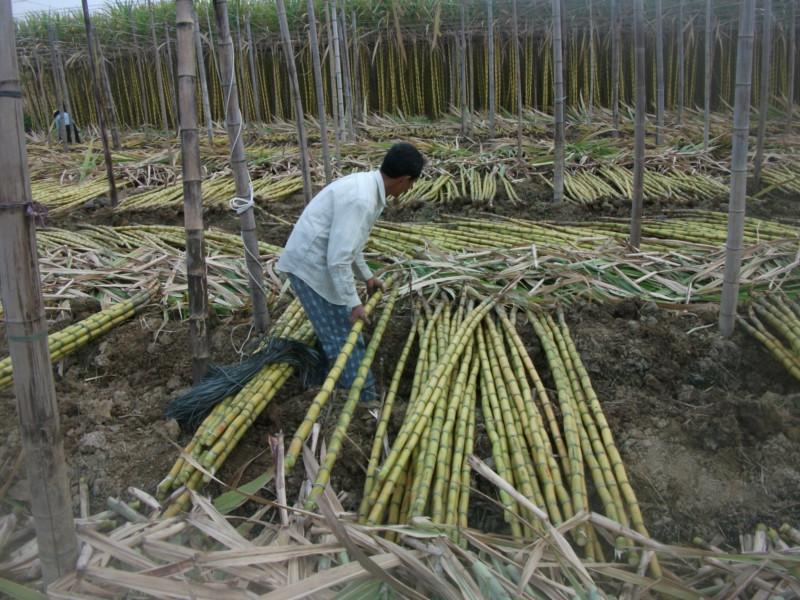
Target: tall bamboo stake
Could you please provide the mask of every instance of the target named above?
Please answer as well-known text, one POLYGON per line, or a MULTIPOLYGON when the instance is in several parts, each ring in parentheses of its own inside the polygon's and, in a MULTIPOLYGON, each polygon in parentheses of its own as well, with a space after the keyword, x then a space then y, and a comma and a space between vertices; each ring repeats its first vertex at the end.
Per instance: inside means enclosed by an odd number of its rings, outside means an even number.
POLYGON ((554 120, 554 174, 553 178, 554 202, 559 203, 563 201, 564 185, 564 94, 562 46, 562 25, 560 0, 552 0, 552 16, 553 38, 552 44, 553 60, 554 120))
POLYGON ((761 46, 761 55, 759 97, 759 116, 756 151, 754 166, 754 185, 756 190, 760 188, 764 149, 764 144, 769 104, 772 38, 772 0, 764 0, 763 9, 763 24, 761 46))
MULTIPOLYGON (((242 139, 243 125, 239 102, 238 90, 234 68, 234 52, 228 17, 227 0, 213 0, 218 33, 217 38, 218 64, 222 90, 227 132, 231 148, 230 163, 235 182, 236 197, 244 200, 252 198, 252 189, 242 139)), ((256 225, 253 207, 245 202, 237 211, 245 253, 255 329, 258 334, 265 333, 270 325, 256 234, 256 225)))
POLYGON ((523 111, 522 96, 521 61, 519 47, 519 30, 518 21, 517 0, 512 0, 512 38, 514 62, 514 75, 516 95, 517 131, 517 160, 521 164, 523 160, 522 145, 522 115, 523 111))
POLYGON ((336 84, 336 95, 338 111, 338 120, 337 124, 339 139, 342 140, 346 139, 346 124, 347 120, 346 109, 344 102, 343 82, 341 52, 339 36, 337 12, 335 0, 328 0, 327 5, 330 18, 330 28, 332 36, 333 53, 334 61, 334 69, 336 84))
POLYGON ((797 49, 796 44, 797 16, 797 6, 798 0, 791 0, 791 10, 789 40, 789 53, 788 68, 789 72, 788 81, 787 108, 787 132, 791 132, 794 103, 796 60, 797 49))
POLYGON ((0 179, 0 289, 5 315, 6 335, 14 373, 13 379, 22 448, 24 456, 43 580, 47 584, 74 570, 77 554, 77 545, 59 415, 50 361, 44 305, 41 292, 36 240, 36 226, 28 172, 23 117, 23 105, 18 70, 15 31, 10 0, 0 0, 0 167, 3 175, 0 179))
POLYGON ((663 17, 662 0, 655 0, 656 20, 656 108, 657 117, 656 122, 656 144, 659 145, 663 143, 664 116, 665 92, 664 71, 663 27, 663 17))
POLYGON ((210 145, 213 145, 213 125, 205 63, 199 26, 199 17, 192 6, 194 23, 193 29, 194 33, 195 52, 200 78, 202 100, 203 112, 205 117, 207 137, 210 145))
POLYGON ((118 151, 121 147, 119 128, 119 118, 116 106, 114 102, 106 61, 99 40, 95 39, 95 44, 99 59, 100 72, 103 82, 104 93, 102 99, 105 106, 105 110, 109 120, 113 149, 118 151))
POLYGON ((641 221, 643 209, 643 192, 644 170, 646 98, 644 25, 643 20, 643 0, 634 0, 634 36, 635 58, 635 129, 634 152, 633 192, 632 205, 630 243, 632 247, 639 248, 641 240, 641 221))
POLYGON ((255 50, 250 20, 250 14, 245 20, 245 33, 247 37, 249 65, 249 69, 253 93, 255 113, 255 118, 257 122, 262 122, 261 105, 261 97, 255 59, 255 50))
POLYGON ((353 60, 353 72, 352 76, 353 94, 353 117, 355 122, 359 123, 363 122, 363 118, 364 108, 362 104, 361 72, 360 49, 360 41, 357 26, 357 18, 356 11, 352 10, 353 60))
POLYGON ((459 83, 459 106, 461 121, 461 127, 460 132, 462 136, 468 135, 469 130, 469 126, 467 110, 467 83, 466 60, 466 37, 465 30, 466 26, 465 5, 466 0, 461 0, 460 5, 460 25, 458 43, 459 83))
POLYGON ((720 333, 727 338, 733 333, 738 299, 739 277, 743 248, 743 235, 747 178, 748 140, 750 112, 755 11, 755 0, 742 0, 740 6, 739 29, 737 49, 736 74, 736 85, 732 142, 731 181, 725 267, 719 321, 720 333))
POLYGON ((353 92, 349 47, 347 31, 347 23, 344 9, 342 6, 338 21, 339 24, 341 44, 343 51, 341 54, 342 58, 345 106, 346 106, 345 121, 349 139, 354 139, 355 135, 354 121, 353 92))
POLYGON ((711 99, 712 61, 713 52, 712 35, 712 0, 706 0, 705 21, 705 42, 704 87, 704 131, 703 138, 704 150, 708 151, 710 131, 710 107, 711 99))
POLYGON ((487 16, 488 38, 487 50, 488 52, 488 106, 489 136, 492 140, 495 136, 495 53, 494 30, 493 5, 493 0, 487 0, 487 16))
POLYGON ((327 119, 325 105, 324 89, 320 59, 318 37, 317 32, 314 0, 307 0, 307 16, 309 24, 309 36, 312 59, 312 64, 315 87, 315 92, 317 107, 317 114, 320 130, 320 136, 324 166, 326 184, 331 182, 332 178, 332 173, 330 155, 327 136, 327 119))
POLYGON ((176 0, 179 110, 178 114, 181 142, 184 218, 186 241, 186 266, 189 302, 189 327, 192 356, 192 369, 193 383, 197 385, 206 373, 210 354, 207 328, 208 314, 208 296, 201 186, 202 176, 196 103, 196 67, 195 20, 192 0, 176 0))
POLYGON ((311 201, 313 193, 310 171, 308 145, 304 123, 304 116, 297 72, 289 29, 283 0, 276 0, 277 11, 289 74, 290 90, 295 110, 295 116, 303 181, 304 196, 306 204, 311 201))
POLYGON ((56 51, 55 33, 52 23, 48 23, 48 29, 49 41, 51 53, 51 60, 53 73, 54 87, 57 104, 57 110, 60 111, 62 117, 59 121, 58 130, 58 134, 64 149, 68 148, 68 142, 66 132, 66 124, 63 115, 65 108, 63 94, 61 87, 61 79, 58 72, 58 63, 56 51))
POLYGON ((168 83, 173 92, 171 96, 170 108, 175 116, 176 127, 178 127, 178 118, 177 114, 178 110, 178 92, 177 79, 175 73, 175 61, 174 63, 171 47, 171 40, 168 26, 165 22, 164 26, 165 46, 167 53, 167 73, 168 83))
POLYGON ((595 62, 595 50, 594 21, 592 0, 588 0, 589 20, 589 75, 588 114, 590 118, 593 116, 593 111, 595 91, 594 92, 595 74, 596 67, 595 62))
POLYGON ((159 105, 161 113, 162 128, 165 132, 169 128, 165 98, 164 94, 163 79, 161 68, 160 52, 156 36, 152 2, 148 0, 148 3, 153 50, 155 61, 154 67, 156 75, 156 82, 159 101, 159 105))
POLYGON ((677 63, 676 67, 678 70, 677 113, 677 119, 678 125, 682 125, 684 105, 685 89, 685 68, 684 64, 685 60, 684 33, 684 0, 680 0, 679 5, 679 12, 677 28, 677 63))
POLYGON ((118 206, 118 197, 113 169, 113 165, 103 114, 100 108, 100 100, 101 94, 97 76, 97 71, 94 53, 95 46, 93 41, 94 35, 88 8, 87 0, 82 0, 85 27, 87 38, 87 46, 91 81, 93 92, 95 109, 97 114, 99 134, 102 143, 108 183, 109 187, 109 197, 112 207, 118 206))
POLYGON ((334 148, 335 158, 338 164, 341 159, 341 151, 340 146, 342 138, 340 112, 339 108, 341 100, 336 80, 336 63, 331 23, 330 4, 326 1, 324 6, 328 47, 330 86, 331 108, 331 113, 335 127, 334 144, 334 148))
POLYGON ((611 80, 611 98, 613 129, 619 135, 619 90, 620 68, 620 29, 618 4, 618 0, 611 0, 611 26, 612 30, 611 51, 612 57, 611 80))

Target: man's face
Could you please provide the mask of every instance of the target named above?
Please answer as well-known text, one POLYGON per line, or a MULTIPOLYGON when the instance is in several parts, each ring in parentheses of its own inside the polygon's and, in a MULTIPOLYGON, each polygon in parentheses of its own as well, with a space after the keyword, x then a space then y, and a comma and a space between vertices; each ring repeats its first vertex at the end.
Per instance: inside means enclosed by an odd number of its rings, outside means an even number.
POLYGON ((402 194, 406 192, 411 189, 417 180, 417 179, 407 175, 400 178, 400 186, 398 195, 402 194))

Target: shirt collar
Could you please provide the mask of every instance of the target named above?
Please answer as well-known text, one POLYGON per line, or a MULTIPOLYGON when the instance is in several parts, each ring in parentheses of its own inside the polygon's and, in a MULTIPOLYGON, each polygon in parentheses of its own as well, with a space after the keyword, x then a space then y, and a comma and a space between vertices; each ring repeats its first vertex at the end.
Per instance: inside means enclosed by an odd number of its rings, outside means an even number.
POLYGON ((383 178, 379 169, 378 170, 373 171, 377 184, 379 203, 381 210, 386 207, 386 193, 383 178))

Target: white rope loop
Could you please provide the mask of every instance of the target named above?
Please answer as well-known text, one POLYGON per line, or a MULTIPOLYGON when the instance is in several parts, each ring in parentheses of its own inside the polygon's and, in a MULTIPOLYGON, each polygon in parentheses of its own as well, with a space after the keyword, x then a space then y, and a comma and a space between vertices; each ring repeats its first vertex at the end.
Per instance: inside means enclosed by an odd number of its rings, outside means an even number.
POLYGON ((229 207, 239 215, 243 214, 254 206, 254 200, 252 182, 248 184, 249 191, 249 197, 245 198, 236 196, 229 201, 229 207))

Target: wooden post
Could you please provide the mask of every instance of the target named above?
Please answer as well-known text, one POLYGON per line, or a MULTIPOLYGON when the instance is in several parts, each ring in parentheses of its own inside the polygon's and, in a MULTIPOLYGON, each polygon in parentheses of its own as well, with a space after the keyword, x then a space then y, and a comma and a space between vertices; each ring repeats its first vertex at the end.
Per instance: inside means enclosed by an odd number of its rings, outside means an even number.
POLYGON ((95 45, 98 52, 100 71, 102 77, 104 89, 103 100, 110 125, 113 149, 118 151, 121 147, 121 144, 118 125, 119 121, 116 106, 113 99, 112 91, 105 58, 99 40, 95 39, 95 45))
POLYGON ((305 202, 310 203, 313 193, 311 180, 307 138, 304 123, 304 115, 294 54, 283 0, 276 0, 277 11, 289 74, 290 91, 293 100, 300 156, 305 202))
POLYGON ((682 125, 685 91, 685 58, 684 35, 683 29, 684 27, 684 0, 680 0, 679 5, 679 11, 677 31, 678 35, 677 40, 677 51, 678 87, 677 94, 678 98, 677 113, 677 119, 678 125, 682 125))
MULTIPOLYGON (((234 53, 228 17, 227 0, 214 0, 214 5, 218 34, 217 39, 219 72, 222 90, 227 131, 231 148, 230 165, 234 176, 236 197, 244 200, 251 198, 252 189, 244 151, 242 118, 239 103, 238 89, 234 69, 234 53)), ((254 327, 258 334, 266 333, 269 326, 269 315, 256 234, 256 225, 253 207, 244 205, 238 212, 248 273, 251 299, 253 306, 254 327)))
POLYGON ((339 90, 336 84, 336 63, 331 22, 329 1, 324 6, 326 21, 326 27, 328 46, 330 89, 332 117, 335 125, 334 146, 335 159, 338 165, 341 159, 341 148, 340 148, 342 136, 339 106, 340 100, 339 90))
POLYGON ((26 469, 43 578, 45 585, 73 571, 77 557, 77 539, 74 526, 61 429, 48 347, 47 330, 38 264, 35 218, 27 165, 21 88, 19 78, 15 32, 10 0, 0 0, 0 165, 3 175, 0 179, 0 289, 5 315, 6 334, 14 373, 13 379, 22 447, 26 469))
POLYGON ((467 106, 467 84, 466 61, 466 43, 465 26, 466 28, 465 4, 466 0, 461 0, 459 4, 460 10, 460 25, 458 41, 459 86, 459 107, 461 119, 461 127, 460 132, 463 137, 469 134, 469 126, 467 106))
POLYGON ((634 248, 639 248, 641 241, 641 221, 643 209, 643 193, 645 141, 646 91, 645 66, 645 53, 643 7, 643 0, 634 0, 634 37, 635 59, 635 119, 633 193, 631 215, 630 245, 634 248))
POLYGON ((705 43, 704 76, 704 130, 703 137, 704 151, 708 151, 710 132, 710 114, 711 92, 711 82, 713 74, 712 63, 713 52, 712 35, 712 0, 706 0, 705 19, 705 43))
POLYGON ((562 44, 561 27, 562 21, 560 12, 561 8, 560 0, 552 0, 552 18, 553 34, 552 41, 553 63, 554 123, 554 171, 553 182, 554 194, 553 198, 554 202, 559 203, 563 201, 564 180, 564 144, 565 140, 564 129, 564 97, 562 44))
POLYGON ((98 118, 98 123, 99 133, 103 147, 105 163, 109 188, 109 197, 112 207, 118 206, 118 197, 113 169, 113 164, 108 142, 107 134, 104 120, 100 105, 100 100, 101 94, 97 76, 97 71, 94 53, 93 31, 89 13, 87 0, 82 0, 85 27, 87 38, 87 46, 91 79, 95 106, 98 118))
POLYGON ((255 121, 262 122, 261 105, 261 96, 255 60, 255 50, 250 20, 250 14, 245 20, 245 31, 247 38, 248 48, 249 68, 253 90, 254 105, 255 111, 255 121))
POLYGON ((620 70, 620 22, 618 6, 618 0, 611 0, 611 25, 612 29, 611 52, 612 56, 611 79, 611 91, 612 119, 614 132, 619 136, 619 92, 620 70))
POLYGON ((655 137, 656 145, 661 145, 663 141, 665 98, 664 63, 663 34, 663 17, 662 0, 655 0, 656 20, 656 135, 655 137))
POLYGON ((322 75, 317 32, 314 0, 307 0, 307 16, 309 24, 309 35, 312 58, 312 65, 315 84, 315 91, 317 107, 317 113, 319 124, 326 183, 330 183, 332 179, 332 174, 330 154, 327 136, 327 119, 325 105, 324 89, 322 75))
POLYGON ((495 104, 495 50, 494 33, 493 0, 487 0, 487 16, 488 38, 487 42, 488 62, 488 113, 489 135, 490 139, 495 138, 495 113, 496 109, 495 104))
POLYGON ((739 285, 739 275, 743 250, 743 237, 748 161, 748 141, 752 76, 753 46, 755 23, 755 0, 742 0, 740 6, 739 28, 736 65, 736 85, 732 142, 731 179, 725 266, 719 321, 720 333, 727 338, 733 333, 735 323, 739 285))
POLYGON ((206 123, 207 136, 209 144, 213 146, 213 121, 211 111, 205 63, 199 26, 199 19, 197 14, 193 7, 195 53, 200 77, 203 111, 206 123))
POLYGON ((595 45, 594 24, 593 7, 592 0, 588 0, 589 20, 589 72, 588 115, 590 119, 593 117, 593 111, 595 96, 595 87, 594 89, 596 67, 595 60, 595 45))
POLYGON ((156 36, 153 12, 152 2, 148 0, 151 33, 153 50, 155 61, 154 67, 156 76, 156 83, 158 90, 159 105, 161 113, 162 129, 166 132, 169 128, 163 84, 162 68, 160 56, 160 52, 156 36))
POLYGON ((332 37, 334 64, 334 68, 336 83, 336 92, 338 116, 337 129, 340 141, 348 139, 345 132, 347 118, 346 108, 344 104, 343 79, 341 55, 338 24, 337 10, 335 0, 328 0, 328 9, 330 17, 330 28, 332 37))
POLYGON ((65 109, 63 95, 61 88, 61 81, 58 70, 58 63, 56 51, 55 34, 52 23, 48 23, 48 31, 51 54, 51 59, 53 74, 54 87, 57 105, 56 109, 61 112, 61 118, 59 122, 59 129, 58 134, 61 140, 64 149, 68 149, 68 144, 66 132, 65 120, 63 114, 65 109))
POLYGON ((340 29, 341 46, 343 50, 341 54, 343 58, 342 62, 345 100, 346 111, 345 116, 345 124, 347 128, 349 139, 355 139, 354 116, 354 99, 351 72, 349 45, 348 40, 346 14, 342 6, 338 21, 340 29))
POLYGON ((207 327, 208 313, 208 298, 201 185, 202 177, 196 107, 196 91, 195 22, 192 0, 176 0, 179 110, 178 114, 181 143, 182 171, 184 203, 184 218, 186 241, 186 265, 190 313, 189 320, 193 383, 197 384, 206 373, 209 359, 209 347, 207 327))
POLYGON ((164 23, 165 46, 167 53, 167 73, 168 83, 172 91, 170 106, 175 117, 176 128, 179 130, 178 119, 178 90, 176 72, 176 68, 171 48, 171 40, 168 25, 164 23))
POLYGON ((791 0, 790 23, 789 41, 788 78, 787 109, 787 133, 791 133, 793 112, 794 106, 796 59, 797 50, 796 45, 797 15, 797 8, 798 0, 791 0))
POLYGON ((761 54, 759 96, 759 117, 757 134, 756 151, 754 163, 754 186, 756 190, 760 188, 766 128, 769 107, 772 39, 772 0, 764 0, 763 5, 764 15, 761 44, 761 54))
POLYGON ((519 30, 518 21, 517 0, 512 0, 512 39, 514 62, 514 76, 516 95, 517 131, 517 161, 521 165, 523 160, 522 145, 522 115, 523 111, 522 94, 521 61, 519 47, 519 30))

